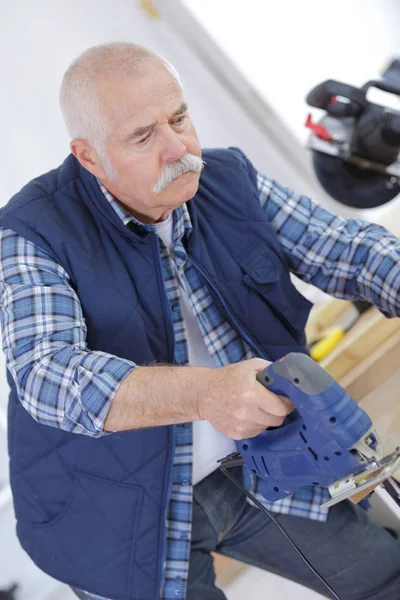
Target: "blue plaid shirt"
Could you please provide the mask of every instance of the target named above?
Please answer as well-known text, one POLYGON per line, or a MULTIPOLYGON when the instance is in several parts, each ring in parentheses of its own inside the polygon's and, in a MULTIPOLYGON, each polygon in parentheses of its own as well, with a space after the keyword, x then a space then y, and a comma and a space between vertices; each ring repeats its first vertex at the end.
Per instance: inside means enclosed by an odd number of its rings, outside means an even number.
MULTIPOLYGON (((79 299, 70 284, 68 273, 40 248, 9 230, 1 230, 0 235, 0 254, 1 308, 3 343, 8 367, 17 383, 19 396, 23 405, 38 422, 95 437, 104 435, 103 426, 109 407, 121 381, 136 366, 132 362, 101 352, 90 351, 86 344, 86 328, 79 299), (65 345, 60 349, 60 331, 65 345), (84 401, 90 397, 90 410, 84 401), (57 333, 57 342, 51 339, 57 333)), ((375 303, 386 316, 400 316, 400 241, 381 227, 356 219, 345 220, 334 215, 305 196, 297 195, 266 176, 258 174, 259 199, 281 243, 291 270, 304 280, 335 296, 348 299, 363 298, 375 303)), ((190 235, 192 226, 187 208, 184 204, 174 211, 174 260, 170 256, 160 238, 159 243, 165 287, 172 310, 175 341, 175 362, 181 365, 189 363, 183 318, 179 300, 179 284, 185 287, 206 346, 218 367, 253 357, 252 351, 226 321, 211 297, 199 274, 187 261, 183 240, 190 235)), ((176 426, 176 445, 172 473, 172 486, 167 523, 167 552, 161 597, 165 600, 185 598, 191 535, 192 463, 192 425, 188 423, 176 426)), ((325 521, 329 511, 319 507, 328 497, 327 490, 317 487, 306 487, 293 496, 272 504, 262 500, 272 511, 325 521)), ((106 198, 126 225, 134 219, 102 185, 106 198)), ((155 232, 151 225, 140 225, 155 232)))

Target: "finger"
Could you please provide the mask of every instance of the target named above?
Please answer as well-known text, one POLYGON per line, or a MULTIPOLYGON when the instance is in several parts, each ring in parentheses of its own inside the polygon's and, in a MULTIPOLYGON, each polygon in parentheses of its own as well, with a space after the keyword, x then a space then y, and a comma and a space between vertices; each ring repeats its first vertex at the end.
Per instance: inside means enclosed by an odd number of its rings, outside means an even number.
POLYGON ((260 410, 260 415, 259 419, 263 421, 262 423, 256 423, 253 425, 249 425, 243 428, 243 432, 237 437, 234 439, 242 439, 251 438, 255 437, 263 432, 270 427, 279 427, 284 422, 285 418, 283 417, 278 417, 271 415, 267 415, 260 410))
POLYGON ((289 414, 295 410, 295 408, 296 408, 291 399, 285 396, 279 395, 279 398, 285 403, 289 410, 289 414))
POLYGON ((235 438, 236 440, 240 440, 244 439, 253 438, 259 435, 265 431, 265 427, 260 425, 256 425, 258 426, 249 427, 235 438))
POLYGON ((261 410, 270 414, 277 416, 285 416, 293 411, 293 405, 289 398, 283 397, 276 394, 264 388, 263 389, 263 393, 259 393, 259 400, 258 405, 261 410))
POLYGON ((265 411, 260 408, 257 408, 257 412, 252 413, 252 419, 254 422, 255 426, 259 426, 259 425, 264 427, 264 429, 270 427, 277 427, 281 425, 284 421, 287 415, 281 416, 274 415, 265 411))

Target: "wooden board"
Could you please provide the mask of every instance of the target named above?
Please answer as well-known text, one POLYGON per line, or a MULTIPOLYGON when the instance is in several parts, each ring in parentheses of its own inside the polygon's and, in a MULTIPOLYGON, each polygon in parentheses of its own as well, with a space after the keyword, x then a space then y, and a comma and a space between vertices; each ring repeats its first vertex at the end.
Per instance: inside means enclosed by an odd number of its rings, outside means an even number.
POLYGON ((372 308, 361 316, 354 326, 348 331, 343 339, 329 355, 320 363, 335 379, 339 381, 354 368, 358 366, 363 360, 367 358, 387 340, 394 334, 400 330, 400 319, 396 318, 392 319, 386 319, 376 308, 372 308))
POLYGON ((339 382, 355 400, 360 401, 372 391, 374 390, 393 374, 400 367, 400 331, 397 331, 391 336, 362 361, 349 371, 339 382))

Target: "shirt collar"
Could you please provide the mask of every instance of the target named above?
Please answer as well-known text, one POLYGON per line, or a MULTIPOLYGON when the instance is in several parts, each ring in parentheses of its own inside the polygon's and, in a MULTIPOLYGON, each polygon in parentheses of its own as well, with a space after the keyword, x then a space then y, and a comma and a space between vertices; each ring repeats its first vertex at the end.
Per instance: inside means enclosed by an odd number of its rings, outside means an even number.
MULTIPOLYGON (((173 232, 174 247, 185 235, 186 239, 190 234, 192 230, 192 225, 188 209, 186 203, 173 210, 174 234, 173 232)), ((155 231, 155 227, 151 225, 143 223, 134 217, 104 186, 98 178, 97 181, 100 188, 106 198, 121 220, 126 225, 133 222, 145 230, 153 232, 155 231)))

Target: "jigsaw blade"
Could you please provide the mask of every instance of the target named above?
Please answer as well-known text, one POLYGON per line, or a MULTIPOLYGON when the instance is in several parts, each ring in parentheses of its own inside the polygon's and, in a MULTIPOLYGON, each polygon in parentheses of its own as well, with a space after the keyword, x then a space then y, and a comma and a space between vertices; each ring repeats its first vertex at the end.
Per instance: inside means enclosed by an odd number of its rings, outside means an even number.
POLYGON ((354 503, 358 503, 367 496, 369 496, 377 486, 392 475, 400 466, 400 446, 394 452, 381 459, 374 460, 367 464, 367 466, 358 472, 334 483, 328 488, 331 496, 330 500, 320 506, 328 508, 346 499, 350 499, 354 503))

